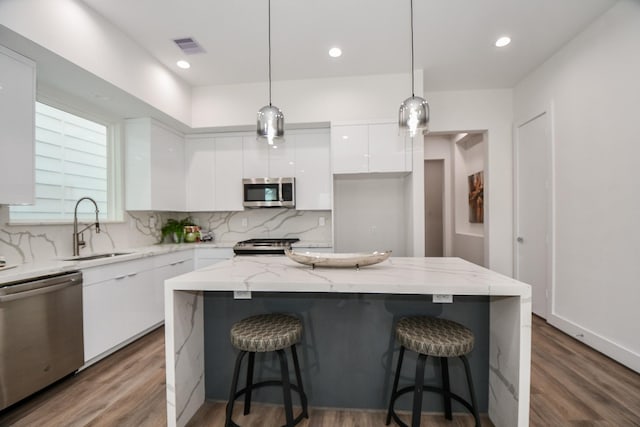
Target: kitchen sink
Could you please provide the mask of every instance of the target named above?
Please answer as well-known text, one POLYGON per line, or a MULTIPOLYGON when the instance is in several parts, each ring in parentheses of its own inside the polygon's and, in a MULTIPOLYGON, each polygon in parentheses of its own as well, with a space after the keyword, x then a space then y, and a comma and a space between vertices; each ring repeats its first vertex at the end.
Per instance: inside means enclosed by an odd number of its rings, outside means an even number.
POLYGON ((97 254, 85 256, 81 256, 63 259, 63 261, 78 261, 93 260, 106 258, 110 258, 118 256, 127 255, 131 254, 133 252, 114 252, 116 253, 97 254))

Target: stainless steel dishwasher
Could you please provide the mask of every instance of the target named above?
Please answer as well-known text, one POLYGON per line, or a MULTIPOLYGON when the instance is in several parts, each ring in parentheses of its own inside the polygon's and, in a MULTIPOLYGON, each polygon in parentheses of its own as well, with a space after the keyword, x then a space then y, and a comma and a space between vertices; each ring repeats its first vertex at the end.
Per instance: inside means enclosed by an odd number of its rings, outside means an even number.
POLYGON ((0 285, 0 410, 1 410, 75 371, 84 364, 83 343, 82 279, 80 271, 41 277, 0 285))

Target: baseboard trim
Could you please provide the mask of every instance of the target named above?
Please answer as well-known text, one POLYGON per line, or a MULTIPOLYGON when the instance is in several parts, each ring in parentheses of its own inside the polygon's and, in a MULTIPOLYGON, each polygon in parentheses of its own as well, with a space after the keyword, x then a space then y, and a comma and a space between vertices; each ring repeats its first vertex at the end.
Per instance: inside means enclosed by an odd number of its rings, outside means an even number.
POLYGON ((119 344, 102 353, 87 361, 78 369, 78 372, 82 371, 121 349, 132 343, 145 335, 158 328, 164 325, 164 320, 142 331, 119 344))
POLYGON ((613 342, 605 337, 579 325, 576 323, 555 314, 550 314, 547 318, 548 323, 581 342, 591 347, 636 372, 640 373, 640 354, 634 352, 613 342))

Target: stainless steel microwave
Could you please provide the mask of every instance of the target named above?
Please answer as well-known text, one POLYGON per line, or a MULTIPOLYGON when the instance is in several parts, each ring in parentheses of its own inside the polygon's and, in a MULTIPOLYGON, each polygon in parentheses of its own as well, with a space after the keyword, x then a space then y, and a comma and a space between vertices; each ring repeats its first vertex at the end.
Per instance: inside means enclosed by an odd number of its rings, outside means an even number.
POLYGON ((248 179, 243 179, 243 185, 244 193, 243 206, 251 208, 274 207, 280 207, 291 208, 295 207, 295 178, 250 178, 248 179))

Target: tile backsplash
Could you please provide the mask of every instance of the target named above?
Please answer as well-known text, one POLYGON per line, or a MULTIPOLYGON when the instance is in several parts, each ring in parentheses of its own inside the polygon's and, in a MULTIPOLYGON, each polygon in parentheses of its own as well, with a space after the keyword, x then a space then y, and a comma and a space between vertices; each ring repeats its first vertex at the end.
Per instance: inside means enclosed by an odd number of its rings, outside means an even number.
MULTIPOLYGON (((304 241, 329 244, 332 240, 331 211, 299 211, 288 209, 252 209, 238 212, 200 212, 194 213, 150 212, 125 212, 125 221, 115 223, 101 223, 101 232, 97 235, 93 229, 83 232, 87 246, 81 249, 81 254, 119 250, 155 244, 161 240, 161 226, 169 218, 181 219, 189 215, 201 229, 213 232, 216 243, 231 245, 240 240, 269 237, 297 237, 304 241)), ((8 264, 17 264, 29 262, 40 262, 72 255, 72 224, 31 225, 9 225, 9 207, 0 205, 0 255, 5 257, 8 264)))

